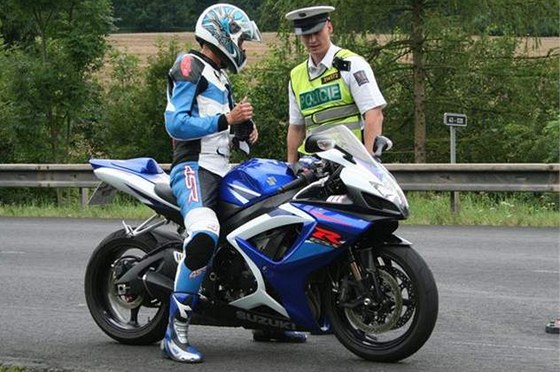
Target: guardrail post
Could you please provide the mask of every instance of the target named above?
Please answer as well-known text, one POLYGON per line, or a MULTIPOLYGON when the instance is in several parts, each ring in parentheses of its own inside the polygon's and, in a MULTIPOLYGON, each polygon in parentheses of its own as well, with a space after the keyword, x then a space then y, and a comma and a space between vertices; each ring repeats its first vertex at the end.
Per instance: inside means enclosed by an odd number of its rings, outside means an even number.
POLYGON ((80 188, 80 197, 81 205, 82 209, 86 208, 88 203, 89 195, 89 189, 87 188, 80 188))

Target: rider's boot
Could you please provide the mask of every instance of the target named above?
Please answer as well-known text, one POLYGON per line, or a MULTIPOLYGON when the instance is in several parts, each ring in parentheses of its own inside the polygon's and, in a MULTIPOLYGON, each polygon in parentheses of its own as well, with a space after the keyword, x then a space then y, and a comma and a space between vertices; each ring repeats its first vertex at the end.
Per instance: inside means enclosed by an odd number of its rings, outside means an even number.
POLYGON ((194 309, 198 301, 198 294, 175 292, 171 296, 170 300, 169 315, 169 322, 165 336, 161 343, 162 354, 166 357, 179 362, 192 363, 199 363, 203 361, 203 355, 194 347, 189 344, 188 339, 188 326, 194 309))
POLYGON ((291 331, 273 330, 253 330, 253 337, 254 341, 259 342, 273 342, 296 343, 302 343, 306 342, 307 338, 307 334, 302 332, 291 331))

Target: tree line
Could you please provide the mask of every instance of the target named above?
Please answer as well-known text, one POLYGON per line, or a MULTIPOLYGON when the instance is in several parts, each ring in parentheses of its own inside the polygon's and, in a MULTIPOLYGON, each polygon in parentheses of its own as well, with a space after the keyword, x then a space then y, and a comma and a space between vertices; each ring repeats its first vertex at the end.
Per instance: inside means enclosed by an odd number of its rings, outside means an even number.
MULTIPOLYGON (((164 1, 140 0, 114 0, 113 5, 115 21, 115 25, 120 32, 146 32, 193 31, 195 27, 197 19, 201 12, 209 6, 219 1, 199 0, 168 0, 164 1)), ((260 6, 263 2, 259 0, 234 0, 232 1, 221 1, 236 5, 245 10, 248 15, 253 19, 257 19, 260 15, 260 6)), ((266 28, 267 31, 273 28, 266 28)))
MULTIPOLYGON (((458 131, 458 162, 559 162, 558 141, 560 134, 558 48, 543 55, 535 53, 518 35, 540 36, 538 26, 548 23, 557 3, 550 0, 507 1, 503 0, 400 0, 389 3, 382 1, 332 0, 337 9, 332 15, 335 28, 335 42, 364 56, 372 66, 388 104, 385 110, 384 131, 396 144, 384 159, 389 162, 449 162, 449 132, 442 122, 444 111, 468 114, 469 126, 458 131), (389 33, 381 39, 379 32, 389 33)), ((198 13, 211 2, 78 0, 1 0, 0 23, 0 163, 84 163, 91 157, 125 158, 149 156, 161 162, 171 162, 171 143, 163 124, 167 72, 178 52, 193 47, 178 39, 158 44, 158 51, 143 67, 136 56, 113 50, 105 37, 116 30, 115 25, 125 20, 124 11, 136 12, 136 20, 146 25, 164 14, 196 20, 198 13)), ((258 15, 261 30, 275 24, 281 42, 262 60, 232 78, 238 97, 250 96, 261 138, 253 150, 253 156, 284 159, 287 115, 287 84, 290 69, 307 57, 302 45, 290 35, 291 29, 282 16, 289 10, 321 2, 293 0, 231 1, 258 15)), ((168 25, 180 24, 170 19, 168 25)))
MULTIPOLYGON (((226 2, 236 5, 245 10, 250 17, 258 22, 261 27, 261 31, 276 31, 281 23, 281 15, 269 12, 269 4, 261 0, 230 0, 226 1, 194 0, 113 0, 115 25, 120 32, 137 32, 190 31, 194 30, 197 18, 201 11, 209 6, 218 2, 226 2)), ((365 24, 374 24, 377 32, 389 32, 398 22, 398 18, 415 2, 405 1, 387 2, 365 1, 344 2, 340 1, 333 1, 329 3, 353 11, 357 17, 351 18, 346 27, 358 32, 365 24), (387 14, 382 17, 378 16, 380 7, 387 14), (368 13, 368 8, 375 10, 375 13, 368 13)), ((532 34, 544 36, 558 36, 558 27, 557 6, 552 2, 553 7, 549 8, 550 12, 529 28, 520 29, 521 35, 532 34)), ((446 16, 456 15, 461 17, 470 12, 471 4, 451 1, 443 3, 439 10, 446 16)), ((473 25, 481 31, 495 23, 495 13, 488 14, 478 9, 473 25)), ((532 8, 548 4, 540 2, 531 2, 526 5, 519 1, 509 2, 510 7, 522 6, 533 14, 532 8)), ((287 5, 293 8, 300 6, 313 5, 313 0, 303 2, 291 2, 287 5)), ((432 7, 437 2, 429 1, 415 1, 418 5, 427 9, 432 7)), ((493 34, 498 35, 508 31, 506 27, 499 25, 492 30, 493 34)), ((491 11, 497 9, 489 3, 483 2, 483 7, 488 5, 491 11)), ((314 2, 322 5, 330 2, 314 2)))

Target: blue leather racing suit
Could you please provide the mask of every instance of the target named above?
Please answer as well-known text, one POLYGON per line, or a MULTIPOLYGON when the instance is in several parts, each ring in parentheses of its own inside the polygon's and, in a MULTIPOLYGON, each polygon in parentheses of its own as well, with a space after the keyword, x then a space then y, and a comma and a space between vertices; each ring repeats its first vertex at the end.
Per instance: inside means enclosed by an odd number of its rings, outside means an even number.
POLYGON ((179 55, 170 71, 165 116, 166 130, 173 139, 174 151, 171 173, 171 187, 180 207, 184 219, 187 237, 184 242, 184 261, 179 265, 175 281, 175 292, 197 294, 216 246, 220 231, 219 223, 215 211, 221 178, 229 169, 229 157, 230 137, 229 128, 225 115, 234 107, 228 78, 225 72, 205 56, 195 51, 179 55))

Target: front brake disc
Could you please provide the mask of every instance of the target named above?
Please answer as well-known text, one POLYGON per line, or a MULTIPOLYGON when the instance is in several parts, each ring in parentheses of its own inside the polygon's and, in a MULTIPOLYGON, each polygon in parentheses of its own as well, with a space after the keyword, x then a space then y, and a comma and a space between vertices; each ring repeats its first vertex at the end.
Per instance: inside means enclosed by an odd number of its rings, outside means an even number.
POLYGON ((379 270, 380 283, 384 296, 388 297, 393 303, 389 311, 382 309, 373 310, 368 308, 364 305, 358 306, 354 308, 345 308, 345 313, 350 323, 354 328, 362 331, 368 334, 376 334, 387 332, 395 327, 400 318, 403 305, 403 300, 398 282, 392 275, 383 270, 379 270))

